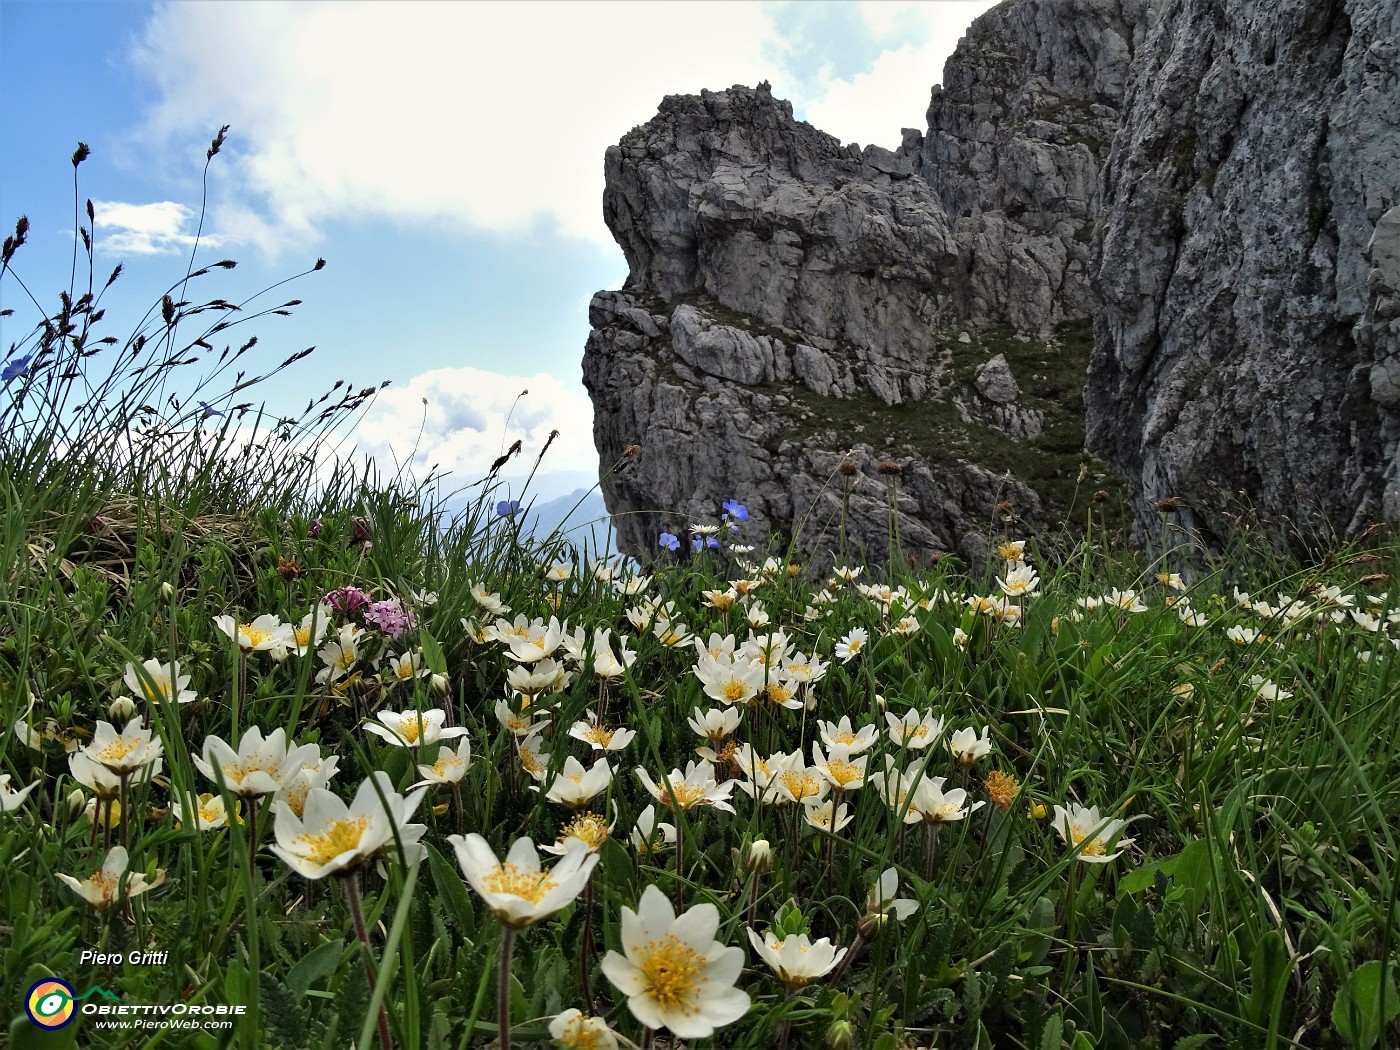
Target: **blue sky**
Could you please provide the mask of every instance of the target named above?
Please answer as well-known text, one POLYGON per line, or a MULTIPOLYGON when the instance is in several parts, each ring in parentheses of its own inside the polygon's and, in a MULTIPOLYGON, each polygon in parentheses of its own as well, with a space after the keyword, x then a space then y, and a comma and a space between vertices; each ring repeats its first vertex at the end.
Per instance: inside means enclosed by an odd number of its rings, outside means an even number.
MULTIPOLYGON (((545 499, 597 478, 589 408, 580 369, 590 295, 622 284, 627 266, 601 220, 603 150, 653 114, 663 96, 768 80, 801 118, 847 141, 895 146, 902 127, 923 127, 928 91, 961 34, 991 0, 932 3, 401 3, 0 2, 0 221, 8 235, 20 213, 32 221, 29 242, 15 259, 15 271, 49 311, 68 282, 73 228, 72 152, 80 139, 93 150, 79 171, 81 196, 97 205, 97 280, 122 261, 126 270, 107 297, 109 333, 124 337, 153 299, 183 273, 198 210, 205 149, 221 123, 232 127, 211 172, 200 259, 235 258, 239 268, 205 278, 205 294, 237 301, 324 258, 327 267, 276 294, 304 300, 291 318, 269 318, 256 326, 265 367, 310 344, 318 352, 256 392, 277 412, 294 412, 340 377, 360 386, 392 381, 354 435, 362 449, 381 458, 410 456, 420 471, 434 462, 464 481, 480 477, 499 450, 519 437, 531 461, 551 428, 562 431, 535 491, 545 499)), ((5 349, 33 326, 39 312, 9 276, 0 285, 0 305, 16 311, 0 323, 5 349)))

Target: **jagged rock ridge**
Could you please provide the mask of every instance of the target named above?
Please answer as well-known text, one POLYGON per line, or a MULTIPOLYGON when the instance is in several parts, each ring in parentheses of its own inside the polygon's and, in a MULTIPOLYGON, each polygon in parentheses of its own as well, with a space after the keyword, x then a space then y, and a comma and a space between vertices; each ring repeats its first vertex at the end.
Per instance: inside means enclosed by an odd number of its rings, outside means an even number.
MULTIPOLYGON (((1313 50, 1307 69, 1268 85, 1295 104, 1308 80, 1345 83, 1331 94, 1351 130, 1322 133, 1326 141, 1364 133, 1384 98, 1359 111, 1345 99, 1365 94, 1345 56, 1394 65, 1394 50, 1356 42, 1354 31, 1241 0, 1219 16, 1213 3, 1023 0, 1003 4, 974 23, 933 92, 926 131, 905 130, 899 149, 848 146, 801 122, 764 86, 665 98, 656 117, 608 151, 604 214, 631 267, 624 289, 595 296, 583 373, 595 405, 595 439, 606 471, 634 444, 641 451, 603 481, 623 550, 646 554, 659 530, 711 515, 731 495, 812 554, 832 549, 842 507, 852 536, 869 557, 884 557, 893 499, 904 549, 917 555, 952 549, 977 559, 1000 516, 1018 515, 1017 528, 1041 532, 1056 524, 1084 475, 1084 386, 1092 320, 1101 318, 1087 413, 1092 444, 1122 466, 1145 521, 1157 495, 1212 499, 1221 482, 1250 481, 1269 500, 1279 494, 1260 482, 1281 439, 1300 461, 1298 428, 1274 427, 1234 460, 1218 455, 1218 433, 1238 432, 1261 407, 1242 394, 1208 403, 1233 417, 1192 430, 1162 426, 1164 405, 1183 417, 1196 404, 1181 376, 1184 341, 1207 326, 1213 299, 1232 271, 1219 265, 1233 243, 1271 221, 1242 185, 1222 216, 1179 207, 1184 148, 1171 145, 1197 121, 1191 167, 1228 145, 1229 127, 1262 127, 1261 151, 1318 114, 1299 102, 1275 120, 1250 109, 1211 110, 1228 92, 1220 67, 1236 20, 1313 50), (1213 280, 1175 269, 1186 229, 1197 230, 1213 280), (848 451, 861 470, 852 481, 833 473, 848 451), (898 464, 897 481, 874 471, 879 460, 898 464), (1156 222, 1166 201, 1177 224, 1156 222), (1179 317, 1203 318, 1175 331, 1179 317)), ((1346 298, 1356 322, 1293 325, 1283 335, 1358 332, 1338 364, 1324 348, 1283 368, 1312 370, 1311 393, 1336 390, 1333 372, 1349 375, 1351 429, 1332 427, 1319 478, 1343 460, 1363 503, 1379 490, 1377 443, 1388 431, 1375 408, 1400 390, 1393 329, 1397 221, 1354 207, 1355 192, 1344 203, 1351 260, 1330 283, 1314 274, 1280 281, 1252 318, 1323 314, 1346 298), (1368 274, 1352 258, 1368 221, 1378 231, 1368 274)), ((1370 211, 1394 207, 1394 149, 1386 166, 1382 137, 1370 136, 1370 211)), ((1297 260, 1286 243, 1254 253, 1251 273, 1297 260)), ((1218 358, 1253 334, 1239 325, 1209 345, 1218 358)), ((1372 14, 1369 40, 1383 40, 1379 3, 1351 4, 1372 14)), ((1246 366, 1267 372, 1267 349, 1246 366)))

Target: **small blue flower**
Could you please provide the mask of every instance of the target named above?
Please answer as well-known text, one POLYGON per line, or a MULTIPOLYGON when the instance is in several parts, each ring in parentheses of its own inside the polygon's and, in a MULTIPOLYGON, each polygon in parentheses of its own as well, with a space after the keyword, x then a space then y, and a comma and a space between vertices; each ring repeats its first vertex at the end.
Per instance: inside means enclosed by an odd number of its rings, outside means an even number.
POLYGON ((680 549, 680 542, 677 536, 668 532, 662 532, 659 538, 659 545, 664 548, 673 551, 680 549))
POLYGON ((224 412, 221 411, 214 408, 208 403, 200 399, 198 403, 203 409, 207 417, 208 416, 215 416, 220 417, 224 416, 224 412))
POLYGON ((692 549, 698 552, 707 546, 712 549, 718 549, 720 545, 718 540, 712 536, 702 536, 697 534, 691 537, 691 541, 692 549))
POLYGON ((506 501, 500 501, 496 506, 496 513, 498 517, 509 518, 513 517, 519 511, 520 505, 518 500, 510 500, 506 501))
POLYGON ((746 507, 735 500, 728 500, 723 502, 722 506, 727 515, 733 519, 739 521, 746 521, 749 517, 749 513, 746 507))
POLYGON ((0 382, 7 382, 27 372, 33 357, 33 353, 17 358, 5 365, 4 369, 0 373, 0 382))

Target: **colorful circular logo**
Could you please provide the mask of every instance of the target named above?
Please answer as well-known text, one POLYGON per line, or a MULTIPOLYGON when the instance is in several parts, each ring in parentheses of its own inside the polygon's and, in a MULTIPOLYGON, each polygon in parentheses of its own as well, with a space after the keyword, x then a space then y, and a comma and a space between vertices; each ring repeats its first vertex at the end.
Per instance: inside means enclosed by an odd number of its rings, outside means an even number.
POLYGON ((48 1030, 62 1028, 73 1020, 75 1012, 75 996, 73 988, 65 982, 57 979, 47 979, 37 983, 30 989, 26 1002, 26 1010, 31 1022, 48 1030))

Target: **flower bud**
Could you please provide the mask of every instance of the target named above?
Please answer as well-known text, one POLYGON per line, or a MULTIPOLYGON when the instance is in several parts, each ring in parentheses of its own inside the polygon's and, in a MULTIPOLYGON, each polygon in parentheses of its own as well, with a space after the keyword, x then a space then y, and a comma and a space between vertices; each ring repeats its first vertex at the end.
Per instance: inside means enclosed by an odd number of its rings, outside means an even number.
POLYGON ((161 597, 168 602, 174 600, 176 593, 174 586, 168 582, 161 583, 160 591, 161 597))
POLYGON ((826 1046, 834 1050, 851 1050, 854 1044, 854 1030, 850 1021, 843 1019, 832 1023, 828 1029, 825 1038, 826 1046))
POLYGON ((431 691, 439 695, 445 696, 449 694, 450 684, 448 678, 444 675, 433 673, 429 679, 429 687, 431 691))
POLYGON ((128 696, 118 696, 109 706, 108 712, 114 725, 123 726, 137 716, 138 709, 134 700, 128 696))
POLYGON ((870 941, 877 937, 889 919, 888 915, 882 912, 869 912, 860 919, 857 924, 857 934, 862 940, 870 941))
POLYGON ((84 792, 79 788, 74 787, 66 797, 63 804, 65 817, 70 821, 75 820, 84 812, 87 801, 84 792))
POLYGON ((747 873, 758 875, 765 874, 772 870, 773 864, 772 848, 769 842, 763 838, 758 838, 749 844, 744 854, 744 868, 747 873))

